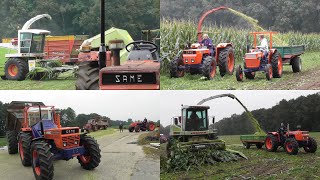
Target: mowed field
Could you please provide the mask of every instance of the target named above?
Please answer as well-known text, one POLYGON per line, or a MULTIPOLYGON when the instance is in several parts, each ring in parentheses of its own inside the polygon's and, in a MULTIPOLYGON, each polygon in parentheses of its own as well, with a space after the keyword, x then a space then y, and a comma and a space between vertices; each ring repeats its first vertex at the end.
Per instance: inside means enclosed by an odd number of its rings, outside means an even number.
MULTIPOLYGON (((166 90, 184 90, 182 89, 191 90, 259 90, 274 89, 278 90, 299 89, 306 89, 310 90, 315 89, 320 89, 320 83, 319 79, 320 73, 320 52, 307 52, 301 56, 302 62, 302 72, 298 73, 293 73, 290 65, 284 65, 284 70, 282 78, 275 78, 270 81, 266 81, 265 73, 261 72, 257 72, 255 80, 248 80, 246 79, 242 82, 238 82, 236 79, 235 72, 231 77, 231 75, 223 77, 220 76, 218 68, 217 69, 217 73, 214 79, 210 81, 203 79, 201 75, 193 75, 187 74, 182 78, 170 78, 170 74, 162 74, 161 79, 161 89, 166 90)), ((243 68, 243 62, 238 60, 236 63, 237 65, 241 64, 243 68)))
MULTIPOLYGON (((240 140, 240 136, 236 135, 237 136, 220 136, 220 138, 226 141, 229 149, 231 149, 243 152, 248 158, 248 160, 243 159, 237 162, 217 163, 213 165, 206 165, 190 171, 186 172, 162 173, 160 178, 165 180, 178 179, 242 179, 271 179, 269 180, 284 179, 320 179, 320 149, 318 145, 318 151, 314 154, 308 154, 304 152, 303 148, 300 149, 298 155, 288 155, 281 147, 276 153, 267 152, 264 148, 260 150, 253 146, 249 149, 245 149, 241 144, 240 140)), ((319 146, 320 142, 320 132, 309 133, 310 135, 315 138, 319 146)))

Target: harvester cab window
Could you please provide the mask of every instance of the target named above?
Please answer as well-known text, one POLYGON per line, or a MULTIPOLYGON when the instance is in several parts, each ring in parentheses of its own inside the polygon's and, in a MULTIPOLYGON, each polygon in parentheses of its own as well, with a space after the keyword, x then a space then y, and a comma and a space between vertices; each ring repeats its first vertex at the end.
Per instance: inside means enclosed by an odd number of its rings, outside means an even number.
POLYGON ((21 33, 20 36, 20 52, 23 53, 28 53, 30 52, 32 37, 32 33, 21 33))
POLYGON ((186 131, 199 131, 206 130, 208 129, 207 114, 205 110, 188 110, 187 113, 186 127, 186 131))
POLYGON ((43 34, 34 34, 32 38, 32 41, 30 53, 43 53, 44 49, 44 45, 45 35, 43 34))

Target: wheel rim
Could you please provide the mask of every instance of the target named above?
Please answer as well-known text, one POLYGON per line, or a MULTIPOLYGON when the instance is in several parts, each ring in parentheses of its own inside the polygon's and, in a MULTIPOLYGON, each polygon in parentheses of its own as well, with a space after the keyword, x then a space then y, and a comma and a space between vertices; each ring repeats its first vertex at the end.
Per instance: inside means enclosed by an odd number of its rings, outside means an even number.
POLYGON ((18 68, 15 64, 11 64, 10 66, 9 64, 8 71, 9 75, 12 76, 16 76, 18 73, 18 68))
POLYGON ((283 65, 281 57, 279 55, 278 60, 278 74, 281 75, 283 70, 283 65))
POLYGON ((38 154, 36 150, 34 150, 33 153, 33 167, 35 171, 35 172, 39 177, 41 173, 41 171, 38 157, 38 154))
POLYGON ((149 126, 149 130, 152 131, 153 131, 155 127, 154 124, 150 124, 149 126))
POLYGON ((291 142, 287 142, 286 144, 286 148, 289 153, 291 153, 293 150, 292 143, 291 142))
POLYGON ((214 62, 214 60, 211 64, 210 73, 210 77, 213 78, 214 78, 214 77, 216 73, 216 66, 214 62))
POLYGON ((232 54, 233 53, 229 53, 228 60, 228 68, 229 72, 232 72, 234 68, 234 58, 232 54))
POLYGON ((270 80, 273 76, 273 74, 272 69, 273 68, 269 67, 269 74, 270 80))
POLYGON ((21 159, 24 160, 24 154, 22 144, 22 140, 20 140, 19 143, 19 151, 21 159))
POLYGON ((81 161, 85 164, 89 163, 91 159, 91 156, 89 155, 81 155, 80 158, 81 161))
POLYGON ((267 149, 271 149, 272 147, 272 140, 269 138, 267 138, 266 141, 266 147, 267 149))

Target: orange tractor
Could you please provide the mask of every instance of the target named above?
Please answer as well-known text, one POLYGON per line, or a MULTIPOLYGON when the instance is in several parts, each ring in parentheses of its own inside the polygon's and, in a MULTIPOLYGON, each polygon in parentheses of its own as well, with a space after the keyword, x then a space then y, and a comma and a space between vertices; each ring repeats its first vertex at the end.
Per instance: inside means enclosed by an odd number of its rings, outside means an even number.
POLYGON ((6 124, 8 145, 8 150, 9 154, 15 154, 19 152, 21 161, 24 166, 32 166, 33 171, 36 179, 53 179, 54 171, 53 160, 69 160, 75 157, 77 158, 82 168, 87 170, 91 170, 95 168, 99 165, 101 156, 99 146, 93 138, 84 134, 80 134, 80 130, 79 127, 61 127, 60 122, 60 116, 54 106, 46 106, 41 102, 28 102, 14 101, 9 104, 7 111, 7 120, 6 124))
POLYGON ((220 10, 229 9, 226 7, 220 7, 211 10, 202 15, 198 24, 198 43, 190 44, 183 52, 182 57, 174 58, 170 63, 170 76, 176 78, 183 77, 186 71, 191 73, 189 74, 201 74, 209 80, 213 79, 216 73, 216 67, 219 66, 220 73, 221 77, 227 74, 232 75, 234 71, 235 63, 234 52, 232 43, 222 43, 218 44, 215 48, 215 53, 211 53, 209 48, 201 44, 203 34, 202 29, 202 25, 205 18, 210 14, 220 10))

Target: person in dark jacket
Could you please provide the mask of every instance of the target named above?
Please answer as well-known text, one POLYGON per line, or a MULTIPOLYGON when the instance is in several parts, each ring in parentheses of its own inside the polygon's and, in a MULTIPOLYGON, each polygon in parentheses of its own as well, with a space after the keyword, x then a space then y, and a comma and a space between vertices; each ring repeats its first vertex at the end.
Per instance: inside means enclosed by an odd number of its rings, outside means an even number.
POLYGON ((287 128, 285 127, 284 123, 281 123, 281 126, 278 131, 279 131, 280 139, 281 142, 284 143, 285 137, 285 133, 287 132, 287 128))
POLYGON ((124 123, 120 122, 119 127, 119 131, 122 132, 123 132, 123 124, 124 123))
POLYGON ((199 43, 203 46, 206 46, 210 51, 210 55, 213 57, 215 54, 215 48, 212 41, 209 37, 208 34, 204 34, 203 36, 203 40, 199 43))

